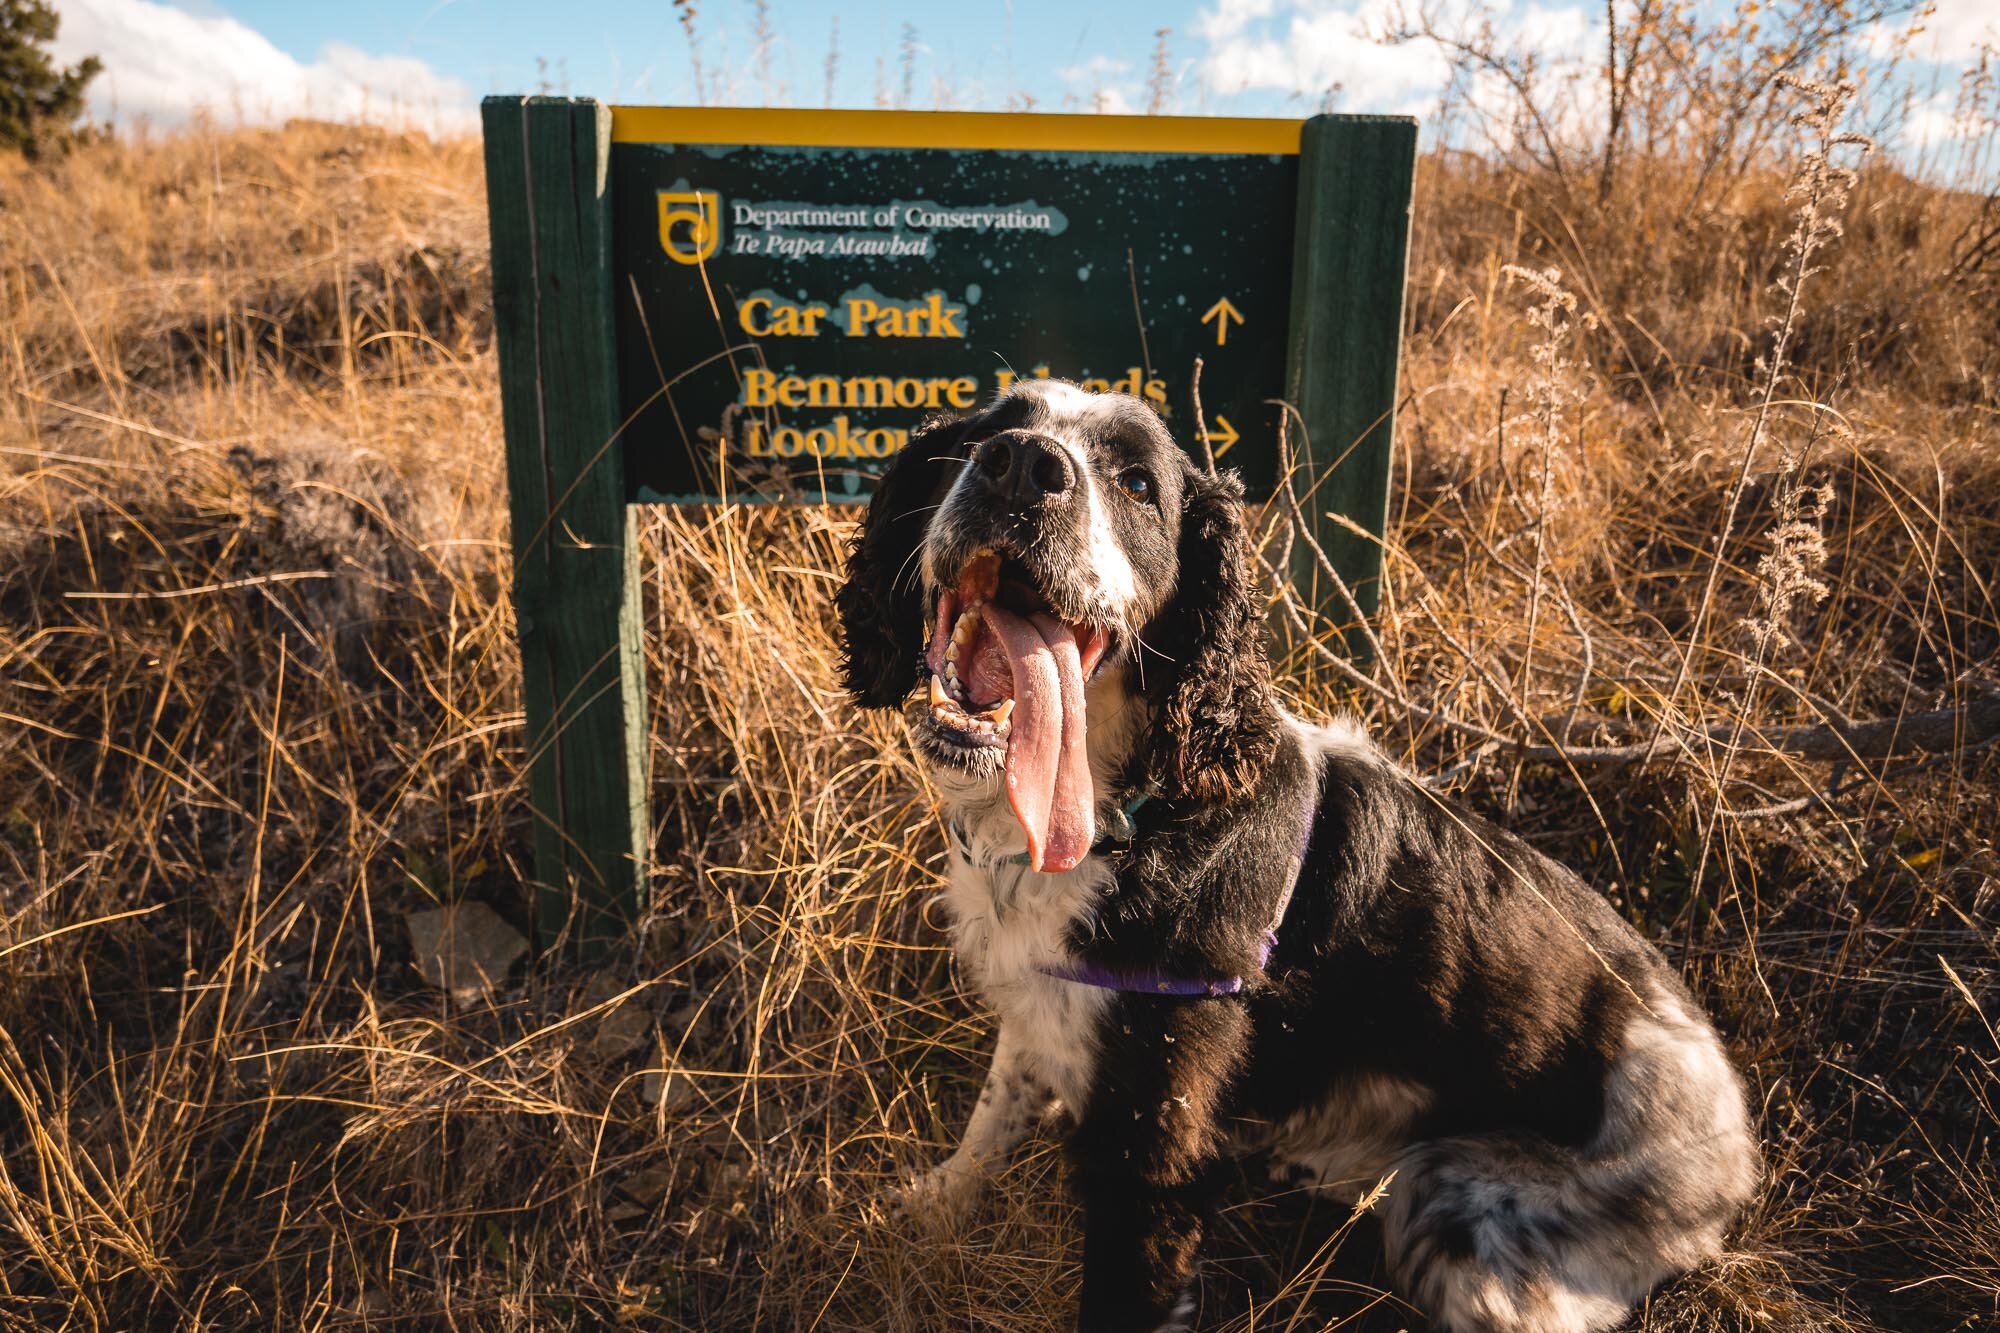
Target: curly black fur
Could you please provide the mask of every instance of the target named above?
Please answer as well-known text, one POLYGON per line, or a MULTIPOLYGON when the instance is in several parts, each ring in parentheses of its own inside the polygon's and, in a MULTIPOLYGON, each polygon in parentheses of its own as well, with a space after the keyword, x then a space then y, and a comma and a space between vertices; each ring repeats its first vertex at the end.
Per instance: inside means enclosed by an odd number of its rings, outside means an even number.
POLYGON ((875 491, 862 526, 850 546, 847 578, 836 594, 836 606, 843 630, 842 682, 862 706, 891 709, 901 703, 918 680, 927 608, 918 564, 930 503, 949 480, 954 465, 962 459, 971 420, 937 416, 923 423, 875 491))
POLYGON ((1142 759, 1143 785, 1167 798, 1222 802, 1253 790, 1274 752, 1279 724, 1264 641, 1264 604, 1251 571, 1249 538, 1243 515, 1241 481, 1233 474, 1210 476, 1189 469, 1190 481, 1178 539, 1178 585, 1173 599, 1142 635, 1142 675, 1157 719, 1142 759))

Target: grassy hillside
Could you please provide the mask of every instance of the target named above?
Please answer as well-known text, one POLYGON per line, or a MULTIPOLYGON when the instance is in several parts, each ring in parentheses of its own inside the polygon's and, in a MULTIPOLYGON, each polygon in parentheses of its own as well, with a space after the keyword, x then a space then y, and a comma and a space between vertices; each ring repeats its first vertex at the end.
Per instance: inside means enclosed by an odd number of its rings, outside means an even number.
MULTIPOLYGON (((881 1191, 946 1150, 976 1091, 992 1035, 927 916, 943 844, 896 723, 855 713, 833 687, 829 597, 850 515, 814 509, 648 513, 651 726, 659 863, 644 931, 598 972, 523 969, 462 1006, 417 975, 405 918, 446 901, 481 900, 524 927, 527 826, 478 145, 308 124, 97 144, 54 166, 0 168, 0 1319, 17 1327, 1066 1328, 1078 1242, 1051 1141, 1024 1150, 969 1230, 931 1238, 884 1213, 881 1191)), ((1389 604, 1377 664, 1359 676, 1295 633, 1285 679, 1301 712, 1359 711, 1386 748, 1585 872, 1687 972, 1747 1071, 1772 1177, 1730 1260, 1661 1292, 1642 1329, 1983 1329, 2000 1309, 1999 1079, 2000 766, 1988 724, 2000 686, 2000 352, 1991 199, 1870 165, 1844 201, 1791 189, 1812 127, 1792 127, 1775 150, 1718 182, 1668 151, 1577 181, 1531 159, 1427 159, 1420 180, 1389 604), (1845 722, 1928 716, 1930 748, 1883 759, 1845 722), (1847 223, 1802 265, 1786 245, 1805 203, 1847 223)), ((1205 1316, 1230 1329, 1419 1326, 1382 1293, 1370 1226, 1341 1200, 1262 1199, 1245 1185, 1211 1249, 1205 1316)))

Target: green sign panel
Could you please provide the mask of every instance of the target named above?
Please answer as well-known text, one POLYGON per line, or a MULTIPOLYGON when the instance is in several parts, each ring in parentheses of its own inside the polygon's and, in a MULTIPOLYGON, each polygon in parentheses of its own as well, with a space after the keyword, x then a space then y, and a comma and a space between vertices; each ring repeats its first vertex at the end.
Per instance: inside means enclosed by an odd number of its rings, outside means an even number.
MULTIPOLYGON (((1262 494, 1276 481, 1276 424, 1284 382, 1298 170, 1297 122, 1251 122, 1236 129, 1234 152, 843 147, 637 140, 630 136, 687 134, 686 118, 666 113, 614 124, 611 183, 619 273, 618 368, 630 494, 635 501, 787 496, 857 502, 926 415, 976 408, 1018 377, 1051 375, 1146 398, 1194 446, 1193 365, 1201 361, 1207 445, 1262 494)), ((698 127, 704 136, 768 137, 768 117, 724 115, 698 127)), ((1174 122, 1162 123, 1158 140, 1171 145, 1174 122)), ((899 117, 920 132, 928 116, 899 117)))
POLYGON ((587 100, 506 97, 483 104, 498 338, 543 942, 603 940, 642 905, 650 835, 642 703, 645 690, 632 504, 757 500, 859 502, 925 417, 977 407, 1018 378, 1052 376, 1149 400, 1193 455, 1239 470, 1259 498, 1286 481, 1312 536, 1348 587, 1334 602, 1310 562, 1294 561, 1298 593, 1342 617, 1375 606, 1385 513, 1416 133, 1410 119, 1325 116, 1304 120, 608 108, 587 100))

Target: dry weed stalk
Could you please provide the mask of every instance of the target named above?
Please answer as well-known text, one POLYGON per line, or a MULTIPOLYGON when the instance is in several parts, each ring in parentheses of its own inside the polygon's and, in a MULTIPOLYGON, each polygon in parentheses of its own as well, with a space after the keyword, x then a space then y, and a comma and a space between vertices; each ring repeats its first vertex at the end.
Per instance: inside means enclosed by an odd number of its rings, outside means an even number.
POLYGON ((1169 42, 1173 30, 1169 27, 1160 27, 1154 31, 1154 42, 1146 86, 1146 114, 1159 115, 1167 112, 1173 96, 1175 80, 1170 59, 1169 42))
POLYGON ((823 65, 824 89, 823 106, 831 110, 834 104, 840 56, 838 14, 831 18, 826 54, 823 65))
POLYGON ((672 0, 672 7, 687 46, 691 69, 693 97, 697 104, 706 104, 709 100, 702 57, 702 44, 696 27, 697 7, 695 0, 672 0))
POLYGON ((923 49, 917 27, 912 23, 906 22, 902 25, 897 51, 897 57, 900 74, 900 90, 896 106, 900 109, 912 109, 916 66, 923 49))
POLYGON ((1757 613, 1742 622, 1756 646, 1756 659, 1750 672, 1753 683, 1762 675, 1773 653, 1794 645, 1791 622, 1801 600, 1814 606, 1824 601, 1830 591, 1823 579, 1828 554, 1824 529, 1834 504, 1834 489, 1829 483, 1807 484, 1800 477, 1801 459, 1786 457, 1772 504, 1776 521, 1770 536, 1771 549, 1760 559, 1756 568, 1757 613))
POLYGON ((763 105, 784 105, 787 100, 786 91, 775 79, 773 61, 777 37, 772 19, 769 0, 752 0, 752 59, 756 74, 758 99, 763 105))
POLYGON ((1807 132, 1809 138, 1785 197, 1795 205, 1794 224, 1784 243, 1786 263, 1773 286, 1784 304, 1768 321, 1772 345, 1757 360, 1760 381, 1752 407, 1751 424, 1713 543, 1714 550, 1693 622, 1685 638, 1675 679, 1663 699, 1662 725, 1676 709, 1696 655, 1703 650, 1703 637, 1741 502, 1748 487, 1790 367, 1789 356, 1798 331, 1808 280, 1823 270, 1816 262, 1824 249, 1842 235, 1841 215, 1857 177, 1856 169, 1834 160, 1841 147, 1858 148, 1862 157, 1874 146, 1867 136, 1839 129, 1855 89, 1849 84, 1825 85, 1786 74, 1780 81, 1811 97, 1811 105, 1794 116, 1793 123, 1807 132))
MULTIPOLYGON (((1527 444, 1539 456, 1539 484, 1528 522, 1534 527, 1535 541, 1523 654, 1514 692, 1525 699, 1532 674, 1547 564, 1547 530, 1556 513, 1555 480, 1559 463, 1566 460, 1567 415, 1586 400, 1589 390, 1587 380, 1567 351, 1576 328, 1595 329, 1597 321, 1592 312, 1580 312, 1576 296, 1563 287, 1561 270, 1552 267, 1537 271, 1509 263, 1502 268, 1503 276, 1524 286, 1539 299, 1530 305, 1524 318, 1536 333, 1528 354, 1534 373, 1530 382, 1527 444)), ((1518 788, 1520 767, 1517 762, 1509 790, 1510 808, 1518 788)))

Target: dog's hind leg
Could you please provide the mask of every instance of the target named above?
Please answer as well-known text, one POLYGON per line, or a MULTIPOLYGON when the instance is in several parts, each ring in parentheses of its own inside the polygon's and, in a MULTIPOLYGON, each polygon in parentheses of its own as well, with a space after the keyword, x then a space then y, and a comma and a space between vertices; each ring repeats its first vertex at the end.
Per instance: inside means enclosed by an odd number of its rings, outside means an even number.
POLYGON ((914 1179, 903 1191, 899 1201, 906 1210, 942 1222, 954 1222, 969 1212, 990 1172, 1012 1151, 1053 1105, 1056 1097, 1025 1056, 1023 1044, 1012 1026, 1003 1022, 988 1075, 957 1149, 945 1161, 914 1179))
POLYGON ((1650 1013, 1634 1019, 1606 1084, 1604 1122, 1589 1144, 1571 1149, 1531 1135, 1470 1135, 1418 1143, 1398 1157, 1384 1216, 1385 1247, 1398 1282, 1440 1329, 1461 1333, 1592 1333, 1615 1327, 1656 1284, 1719 1254, 1725 1230, 1754 1192, 1760 1169, 1741 1090, 1713 1032, 1673 992, 1649 995, 1650 1013))
POLYGON ((1445 1333, 1596 1333, 1620 1323, 1634 1301, 1672 1270, 1619 1233, 1622 1221, 1607 1214, 1613 1202, 1591 1187, 1591 1172, 1581 1155, 1543 1141, 1486 1135, 1423 1143, 1403 1154, 1388 1187, 1384 1221, 1385 1251, 1398 1286, 1445 1333))

